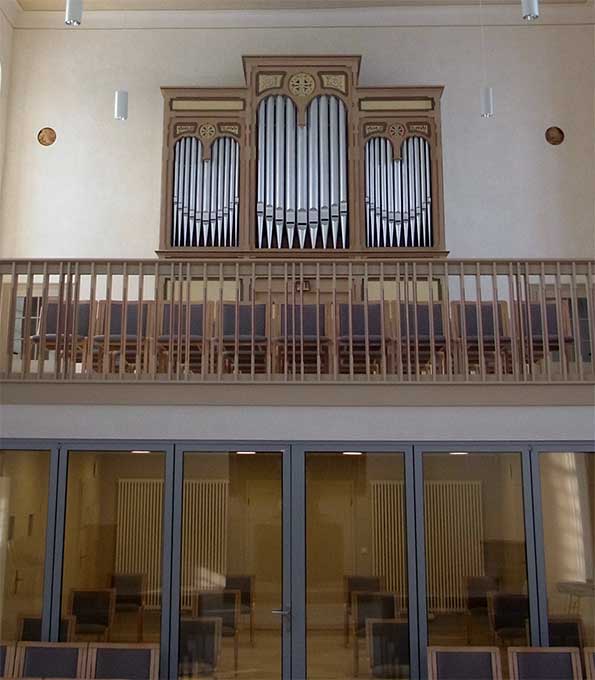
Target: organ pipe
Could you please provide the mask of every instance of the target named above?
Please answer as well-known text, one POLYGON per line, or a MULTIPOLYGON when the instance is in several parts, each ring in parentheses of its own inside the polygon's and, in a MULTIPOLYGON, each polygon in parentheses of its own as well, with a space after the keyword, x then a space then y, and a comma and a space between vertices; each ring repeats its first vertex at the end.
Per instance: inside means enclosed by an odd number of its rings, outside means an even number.
POLYGON ((203 158, 203 144, 195 137, 184 137, 177 141, 174 148, 173 201, 171 236, 172 247, 215 247, 234 246, 238 244, 239 178, 239 147, 236 140, 226 137, 217 139, 212 146, 210 160, 203 158))
POLYGON ((367 246, 372 247, 429 247, 433 246, 431 174, 430 146, 427 140, 418 136, 406 138, 401 147, 401 159, 394 159, 392 143, 387 139, 378 137, 368 140, 365 149, 365 209, 367 246))

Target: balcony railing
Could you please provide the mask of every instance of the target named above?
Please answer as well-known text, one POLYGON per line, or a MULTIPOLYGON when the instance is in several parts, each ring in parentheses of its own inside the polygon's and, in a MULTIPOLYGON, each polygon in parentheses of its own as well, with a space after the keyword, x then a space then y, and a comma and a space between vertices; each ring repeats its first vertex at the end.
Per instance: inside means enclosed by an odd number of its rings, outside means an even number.
POLYGON ((320 260, 123 261, 0 261, 0 371, 4 380, 202 381, 207 382, 470 382, 501 383, 595 381, 593 357, 595 292, 592 261, 476 261, 320 260))

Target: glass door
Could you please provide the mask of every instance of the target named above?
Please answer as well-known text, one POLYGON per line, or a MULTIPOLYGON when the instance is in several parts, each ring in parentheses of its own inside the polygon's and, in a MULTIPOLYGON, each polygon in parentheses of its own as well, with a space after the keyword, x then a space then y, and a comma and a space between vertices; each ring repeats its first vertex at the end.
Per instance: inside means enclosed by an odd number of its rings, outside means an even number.
POLYGON ((248 445, 232 450, 213 447, 176 449, 174 504, 174 567, 172 571, 172 642, 170 660, 170 678, 203 678, 207 673, 223 678, 239 677, 257 680, 290 679, 289 649, 291 626, 289 493, 289 451, 260 449, 248 445))

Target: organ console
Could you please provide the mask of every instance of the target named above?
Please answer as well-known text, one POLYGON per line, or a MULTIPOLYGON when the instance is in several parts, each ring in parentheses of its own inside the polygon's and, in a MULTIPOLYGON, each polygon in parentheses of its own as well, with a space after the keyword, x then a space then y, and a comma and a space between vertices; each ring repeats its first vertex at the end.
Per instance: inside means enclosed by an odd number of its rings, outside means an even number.
POLYGON ((358 86, 360 57, 244 57, 246 88, 162 88, 165 103, 160 256, 171 257, 203 256, 210 253, 293 254, 305 255, 323 250, 338 256, 350 253, 419 256, 441 256, 445 255, 443 208, 440 103, 442 87, 395 87, 367 88, 358 86))

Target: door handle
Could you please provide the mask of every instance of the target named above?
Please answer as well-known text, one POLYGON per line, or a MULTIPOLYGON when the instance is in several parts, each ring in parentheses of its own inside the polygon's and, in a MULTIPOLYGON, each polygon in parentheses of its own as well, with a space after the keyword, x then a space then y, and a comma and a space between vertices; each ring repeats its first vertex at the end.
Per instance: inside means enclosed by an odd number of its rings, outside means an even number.
POLYGON ((271 612, 272 614, 286 617, 290 615, 291 613, 291 609, 289 608, 287 609, 273 609, 271 612))

